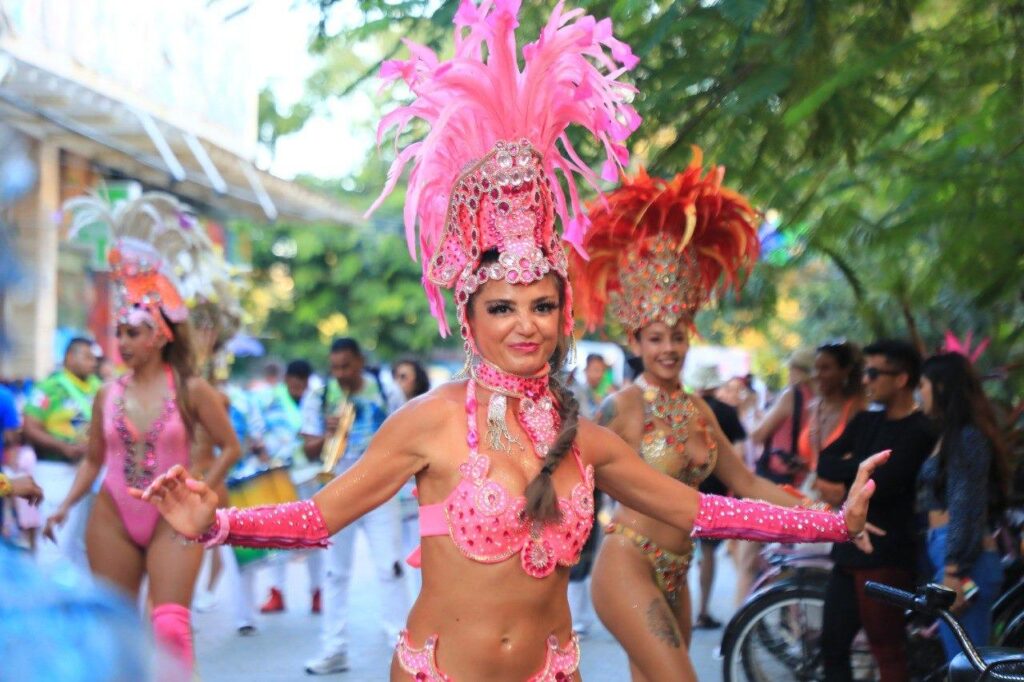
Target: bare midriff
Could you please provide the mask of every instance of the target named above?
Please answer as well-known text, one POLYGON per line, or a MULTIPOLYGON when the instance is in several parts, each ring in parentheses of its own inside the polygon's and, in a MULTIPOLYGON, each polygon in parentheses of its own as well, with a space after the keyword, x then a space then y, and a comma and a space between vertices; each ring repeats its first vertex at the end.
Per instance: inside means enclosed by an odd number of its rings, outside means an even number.
POLYGON ((498 564, 484 564, 463 556, 447 536, 422 538, 423 586, 410 612, 407 625, 411 646, 421 647, 428 636, 437 635, 436 657, 439 669, 456 680, 490 680, 496 682, 521 682, 538 672, 544 664, 547 638, 553 633, 563 645, 571 639, 571 618, 566 597, 569 569, 561 566, 544 579, 533 578, 523 571, 518 553, 498 564))

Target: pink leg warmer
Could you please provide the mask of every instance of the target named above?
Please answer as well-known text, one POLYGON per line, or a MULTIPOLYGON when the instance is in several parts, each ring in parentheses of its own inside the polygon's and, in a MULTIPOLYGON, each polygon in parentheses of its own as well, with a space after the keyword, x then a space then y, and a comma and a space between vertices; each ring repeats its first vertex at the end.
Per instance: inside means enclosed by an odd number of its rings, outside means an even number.
POLYGON ((156 639, 190 672, 194 667, 194 656, 192 634, 189 609, 181 605, 172 603, 163 603, 155 606, 152 611, 151 620, 156 639))

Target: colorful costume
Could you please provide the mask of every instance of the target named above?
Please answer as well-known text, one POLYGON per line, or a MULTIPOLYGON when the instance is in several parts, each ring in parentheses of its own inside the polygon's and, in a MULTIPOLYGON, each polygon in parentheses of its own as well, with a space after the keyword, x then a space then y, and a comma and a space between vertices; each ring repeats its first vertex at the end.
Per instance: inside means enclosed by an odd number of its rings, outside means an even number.
MULTIPOLYGON (((466 398, 468 459, 461 465, 462 478, 443 503, 421 507, 421 536, 448 535, 466 558, 488 564, 517 558, 526 574, 542 581, 558 568, 574 564, 593 524, 593 472, 570 447, 581 479, 559 503, 560 520, 541 523, 524 514, 526 500, 487 477, 491 458, 481 454, 476 422, 478 386, 489 390, 486 442, 491 451, 528 450, 544 461, 540 475, 549 477, 562 462, 550 454, 562 424, 548 369, 533 377, 511 376, 479 356, 468 322, 467 308, 471 295, 490 279, 529 285, 554 272, 565 284, 564 333, 572 332, 571 292, 565 277, 567 262, 554 225, 556 214, 566 226, 565 239, 578 248, 588 224, 579 203, 574 175, 597 181, 564 134, 570 123, 586 127, 608 153, 603 176, 614 180, 628 155, 622 143, 640 120, 626 100, 632 89, 616 79, 637 62, 629 47, 612 37, 610 23, 557 6, 537 42, 524 46, 521 70, 515 36, 518 2, 484 0, 479 7, 465 0, 456 14, 455 57, 443 63, 428 48, 409 44, 414 56, 407 62, 388 62, 381 71, 386 77, 403 79, 417 99, 384 117, 379 134, 396 125, 400 134, 411 120, 419 118, 430 128, 426 138, 400 149, 383 194, 393 189, 404 166, 412 160, 405 215, 411 252, 422 251, 425 288, 443 333, 447 333, 441 288, 454 289, 457 316, 469 359, 466 398), (508 429, 509 397, 519 406, 514 413, 531 443, 520 443, 508 429)), ((201 538, 208 541, 286 547, 325 546, 328 532, 316 503, 304 502, 264 509, 218 510, 215 525, 201 538)), ((436 634, 417 650, 403 632, 396 648, 396 659, 414 680, 450 680, 435 664, 436 634)), ((580 661, 575 637, 562 647, 553 633, 548 639, 545 663, 530 681, 571 679, 580 661)), ((728 519, 714 516, 721 507, 711 504, 696 519, 709 532, 729 532, 732 509, 724 510, 728 519)), ((781 529, 793 513, 772 507, 772 515, 758 508, 763 523, 781 529)), ((842 517, 821 514, 820 524, 831 524, 831 537, 847 537, 842 517)))
MULTIPOLYGON (((736 284, 738 271, 752 263, 757 254, 756 214, 741 196, 721 186, 725 169, 717 168, 704 175, 701 153, 695 147, 691 166, 671 180, 652 179, 643 169, 634 177, 624 179, 621 187, 590 207, 592 226, 584 240, 585 258, 578 253, 571 256, 573 281, 583 319, 592 330, 603 323, 607 306, 628 335, 658 320, 672 327, 684 319, 692 326, 695 314, 707 302, 718 283, 736 284)), ((650 466, 695 488, 715 469, 718 447, 693 398, 682 388, 671 392, 649 385, 641 374, 637 382, 643 393, 644 417, 640 454, 650 466), (702 433, 707 457, 695 462, 687 446, 692 433, 702 433)), ((657 585, 673 604, 685 582, 692 554, 692 543, 681 553, 670 552, 634 529, 612 522, 604 530, 626 536, 650 560, 657 585)))
MULTIPOLYGON (((118 324, 148 325, 173 343, 175 336, 171 325, 188 321, 188 311, 176 271, 190 272, 196 269, 199 252, 194 232, 197 223, 189 210, 172 196, 159 193, 149 193, 111 208, 106 202, 93 196, 69 200, 64 208, 72 213, 72 237, 80 228, 100 222, 110 231, 111 243, 108 259, 114 284, 115 313, 118 324)), ((108 389, 104 410, 104 434, 107 474, 102 486, 110 495, 132 542, 144 548, 151 541, 159 516, 154 507, 128 497, 128 486, 143 489, 174 464, 189 465, 191 442, 175 397, 184 380, 166 364, 167 392, 163 410, 144 435, 128 420, 123 397, 132 375, 124 376, 108 389)), ((151 619, 155 635, 190 670, 194 659, 189 609, 174 602, 153 605, 151 619)))

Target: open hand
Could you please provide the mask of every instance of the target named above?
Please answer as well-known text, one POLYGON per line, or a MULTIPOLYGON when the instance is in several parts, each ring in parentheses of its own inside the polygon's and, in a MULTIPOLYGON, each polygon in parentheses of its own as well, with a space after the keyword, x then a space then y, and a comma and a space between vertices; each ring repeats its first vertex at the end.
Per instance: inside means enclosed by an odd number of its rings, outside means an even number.
POLYGON ((214 521, 219 496, 205 483, 191 478, 185 468, 179 465, 175 465, 165 473, 157 477, 144 491, 134 488, 128 488, 129 494, 136 498, 153 504, 173 529, 183 536, 190 538, 198 537, 208 530, 214 521))
POLYGON ((849 492, 844 510, 845 520, 851 536, 857 547, 866 553, 870 553, 873 549, 870 540, 869 534, 884 535, 884 531, 872 525, 868 524, 866 520, 869 500, 875 489, 875 483, 871 480, 871 476, 877 467, 883 465, 889 458, 892 450, 887 450, 875 454, 863 461, 859 466, 857 476, 849 492))

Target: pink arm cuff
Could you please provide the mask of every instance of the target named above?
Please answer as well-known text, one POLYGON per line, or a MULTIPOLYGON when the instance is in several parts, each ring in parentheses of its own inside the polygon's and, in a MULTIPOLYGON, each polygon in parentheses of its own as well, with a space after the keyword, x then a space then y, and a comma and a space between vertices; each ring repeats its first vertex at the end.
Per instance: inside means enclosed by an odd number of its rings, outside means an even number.
POLYGON ((210 547, 222 544, 259 548, 293 549, 298 548, 327 547, 329 534, 320 510, 312 500, 239 509, 217 509, 214 523, 210 529, 194 540, 210 547))
POLYGON ((802 508, 786 508, 759 501, 745 500, 712 495, 700 494, 699 509, 694 522, 692 537, 739 539, 773 542, 845 542, 851 539, 845 520, 841 512, 837 513, 807 510, 802 508))

